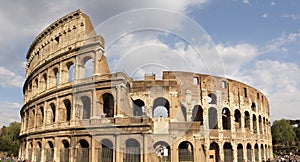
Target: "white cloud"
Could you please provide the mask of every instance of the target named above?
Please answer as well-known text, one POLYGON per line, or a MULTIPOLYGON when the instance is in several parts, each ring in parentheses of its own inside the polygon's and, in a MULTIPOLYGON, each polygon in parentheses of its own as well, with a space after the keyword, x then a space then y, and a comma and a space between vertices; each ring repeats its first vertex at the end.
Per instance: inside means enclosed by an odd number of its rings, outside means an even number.
POLYGON ((249 0, 243 0, 243 3, 248 4, 249 2, 249 0))
POLYGON ((269 14, 265 13, 261 15, 261 18, 265 18, 264 19, 269 17, 269 14))
POLYGON ((286 47, 287 45, 292 43, 297 42, 300 37, 300 31, 299 31, 295 33, 285 34, 283 34, 279 37, 272 40, 266 43, 266 47, 265 48, 262 52, 262 53, 275 52, 283 52, 283 53, 288 51, 288 49, 286 47))
POLYGON ((271 4, 271 6, 275 6, 276 4, 276 2, 272 1, 271 4))
POLYGON ((300 112, 297 108, 300 102, 297 98, 300 94, 300 87, 299 83, 300 77, 300 70, 299 66, 294 63, 274 61, 270 60, 266 60, 262 61, 256 61, 254 67, 243 71, 236 77, 248 84, 253 86, 261 91, 266 94, 270 104, 271 116, 272 120, 280 119, 283 117, 294 119, 298 118, 300 116, 300 112))
POLYGON ((288 14, 286 13, 280 16, 283 18, 289 19, 296 20, 300 19, 300 15, 292 14, 288 14))
POLYGON ((1 101, 0 102, 0 117, 1 115, 0 122, 0 126, 4 125, 8 125, 11 122, 15 121, 20 122, 20 118, 19 111, 21 107, 21 104, 15 102, 1 101))
POLYGON ((227 76, 232 76, 239 72, 240 68, 247 63, 253 60, 258 54, 257 46, 256 48, 254 45, 243 43, 245 44, 241 44, 226 46, 222 44, 219 44, 216 46, 219 53, 221 57, 224 62, 225 72, 227 76))
POLYGON ((22 87, 22 86, 24 79, 24 78, 16 73, 13 72, 9 70, 4 67, 1 67, 0 65, 0 87, 22 87))

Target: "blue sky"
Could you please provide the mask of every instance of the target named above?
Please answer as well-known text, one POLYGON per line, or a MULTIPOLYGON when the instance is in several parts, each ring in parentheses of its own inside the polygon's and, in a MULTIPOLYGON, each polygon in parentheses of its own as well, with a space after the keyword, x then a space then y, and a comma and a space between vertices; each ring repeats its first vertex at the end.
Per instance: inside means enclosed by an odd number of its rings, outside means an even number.
MULTIPOLYGON (((300 69, 300 1, 296 0, 209 0, 156 0, 148 1, 130 0, 126 1, 110 0, 93 0, 86 2, 76 0, 56 1, 41 0, 19 1, 0 1, 0 45, 1 49, 0 56, 0 125, 5 125, 14 120, 20 121, 19 111, 23 103, 23 97, 22 90, 25 74, 26 53, 33 39, 46 27, 59 18, 73 11, 80 9, 89 15, 96 28, 112 17, 133 10, 149 8, 153 8, 173 13, 166 17, 157 15, 155 25, 178 33, 188 28, 188 24, 193 21, 201 27, 202 33, 209 35, 223 65, 224 76, 246 83, 260 90, 267 95, 270 104, 272 121, 283 118, 295 119, 300 117, 298 107, 300 103, 300 69)), ((127 53, 133 50, 142 53, 157 53, 153 57, 160 56, 157 54, 175 53, 182 57, 185 53, 193 54, 191 46, 187 45, 188 41, 180 39, 174 39, 169 35, 159 31, 129 33, 113 43, 107 51, 110 62, 117 69, 124 66, 116 58, 122 58, 121 49, 128 48, 127 53), (149 44, 154 45, 151 49, 146 48, 149 44)), ((136 22, 141 22, 145 19, 151 21, 150 17, 134 16, 130 18, 136 22)), ((121 31, 120 27, 112 26, 113 31, 107 31, 99 34, 104 36, 110 32, 121 31)), ((187 38, 196 31, 188 30, 183 33, 187 38)), ((212 61, 204 57, 204 61, 208 65, 214 66, 212 61)), ((184 69, 184 64, 170 69, 184 69)), ((199 46, 195 49, 208 50, 199 46)), ((134 71, 137 73, 145 71, 134 71)))

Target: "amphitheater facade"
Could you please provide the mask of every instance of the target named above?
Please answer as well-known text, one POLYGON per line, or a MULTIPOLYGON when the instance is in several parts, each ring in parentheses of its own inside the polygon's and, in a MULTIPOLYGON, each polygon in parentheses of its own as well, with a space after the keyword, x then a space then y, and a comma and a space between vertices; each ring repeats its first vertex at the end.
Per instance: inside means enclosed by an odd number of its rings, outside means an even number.
POLYGON ((162 79, 158 79, 153 75, 145 75, 144 80, 134 80, 122 72, 110 73, 104 52, 104 39, 96 34, 88 16, 79 10, 61 18, 50 25, 36 37, 29 49, 27 55, 26 80, 23 87, 24 97, 24 105, 20 111, 22 122, 20 136, 21 142, 19 156, 32 162, 48 161, 73 162, 157 162, 161 161, 184 162, 231 162, 241 162, 245 160, 254 161, 262 161, 272 157, 272 141, 270 129, 270 118, 269 105, 266 96, 256 89, 240 82, 222 77, 186 72, 164 71, 162 79))

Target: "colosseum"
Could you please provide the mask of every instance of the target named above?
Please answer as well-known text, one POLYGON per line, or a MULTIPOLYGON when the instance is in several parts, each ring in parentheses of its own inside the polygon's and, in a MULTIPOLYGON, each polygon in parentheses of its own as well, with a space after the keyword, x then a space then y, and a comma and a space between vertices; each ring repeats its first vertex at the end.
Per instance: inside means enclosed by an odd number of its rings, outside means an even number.
POLYGON ((66 162, 166 162, 226 162, 263 161, 272 157, 272 141, 270 129, 270 115, 269 106, 266 96, 258 90, 243 83, 222 77, 188 72, 168 71, 163 71, 161 79, 156 78, 155 74, 146 74, 142 80, 135 80, 129 77, 126 73, 118 72, 111 73, 104 52, 104 38, 97 35, 89 17, 83 11, 78 10, 61 18, 50 25, 35 38, 27 53, 26 78, 23 89, 24 97, 24 104, 20 112, 22 122, 21 127, 19 156, 23 159, 27 159, 31 162, 49 161, 66 162))

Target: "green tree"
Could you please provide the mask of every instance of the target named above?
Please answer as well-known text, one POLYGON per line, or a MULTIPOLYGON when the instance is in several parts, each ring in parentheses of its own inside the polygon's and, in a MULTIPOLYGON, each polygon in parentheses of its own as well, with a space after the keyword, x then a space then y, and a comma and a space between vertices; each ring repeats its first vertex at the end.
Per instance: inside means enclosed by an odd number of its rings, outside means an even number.
POLYGON ((293 144, 296 136, 296 134, 294 130, 293 125, 292 127, 289 120, 281 119, 283 120, 278 120, 274 121, 272 126, 271 128, 273 144, 275 145, 277 144, 281 145, 285 145, 289 146, 293 144))
POLYGON ((0 131, 0 151, 5 152, 9 153, 7 154, 12 154, 16 155, 18 154, 19 144, 19 138, 20 128, 21 124, 17 122, 14 122, 10 123, 9 127, 7 127, 3 126, 0 131))

